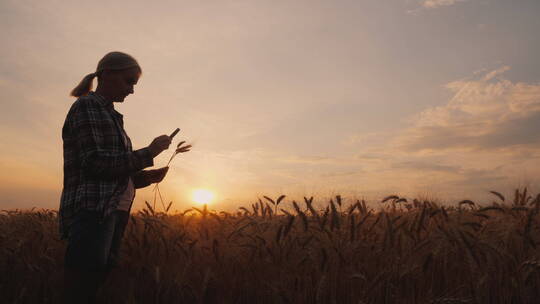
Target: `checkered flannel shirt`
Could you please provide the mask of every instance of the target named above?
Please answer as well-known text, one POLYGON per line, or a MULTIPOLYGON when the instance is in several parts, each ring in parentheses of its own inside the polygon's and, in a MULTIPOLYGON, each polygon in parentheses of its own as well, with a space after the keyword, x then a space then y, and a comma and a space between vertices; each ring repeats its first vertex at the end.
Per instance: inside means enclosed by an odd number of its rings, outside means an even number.
POLYGON ((59 228, 61 239, 67 238, 70 226, 76 213, 82 209, 98 211, 102 220, 116 210, 118 203, 118 197, 126 188, 130 176, 136 188, 141 188, 149 185, 144 168, 153 166, 153 159, 148 148, 143 148, 133 152, 130 139, 123 128, 123 115, 116 111, 112 103, 93 91, 87 95, 78 98, 71 107, 68 113, 62 130, 64 167, 63 189, 61 197, 59 212, 59 228))

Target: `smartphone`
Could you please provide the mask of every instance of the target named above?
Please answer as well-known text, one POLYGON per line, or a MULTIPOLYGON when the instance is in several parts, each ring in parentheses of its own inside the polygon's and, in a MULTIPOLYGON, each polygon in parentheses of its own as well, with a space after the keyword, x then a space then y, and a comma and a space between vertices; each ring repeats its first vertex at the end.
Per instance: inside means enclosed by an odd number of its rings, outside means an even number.
POLYGON ((180 131, 180 128, 176 128, 176 130, 169 136, 171 140, 172 140, 175 135, 180 131))

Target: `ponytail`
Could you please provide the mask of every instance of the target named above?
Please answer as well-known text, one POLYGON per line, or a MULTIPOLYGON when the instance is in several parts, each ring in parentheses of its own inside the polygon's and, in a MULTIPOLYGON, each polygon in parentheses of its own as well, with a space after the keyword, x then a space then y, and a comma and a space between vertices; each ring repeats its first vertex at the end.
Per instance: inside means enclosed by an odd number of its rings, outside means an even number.
POLYGON ((83 96, 89 93, 92 88, 93 79, 98 75, 96 73, 92 73, 87 75, 86 75, 78 85, 78 86, 74 88, 71 92, 71 96, 78 97, 83 96))

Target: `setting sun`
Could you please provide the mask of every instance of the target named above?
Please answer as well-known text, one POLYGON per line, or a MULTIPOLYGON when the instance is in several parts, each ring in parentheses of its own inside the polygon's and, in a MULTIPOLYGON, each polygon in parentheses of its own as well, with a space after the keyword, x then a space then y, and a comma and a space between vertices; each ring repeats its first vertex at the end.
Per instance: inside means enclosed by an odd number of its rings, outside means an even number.
POLYGON ((193 191, 192 198, 195 203, 202 204, 207 204, 211 202, 214 198, 214 194, 212 191, 205 189, 197 189, 193 191))

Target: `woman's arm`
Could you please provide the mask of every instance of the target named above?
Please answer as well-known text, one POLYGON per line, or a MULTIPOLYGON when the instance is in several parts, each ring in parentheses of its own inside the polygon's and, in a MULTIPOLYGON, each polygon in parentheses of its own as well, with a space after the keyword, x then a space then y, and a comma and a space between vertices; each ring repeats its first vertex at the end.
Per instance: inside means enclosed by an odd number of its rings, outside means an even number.
POLYGON ((120 146, 117 151, 108 147, 104 147, 104 132, 101 127, 110 119, 101 115, 103 110, 98 102, 87 98, 83 98, 78 101, 72 117, 72 125, 77 136, 78 148, 82 160, 81 165, 84 171, 91 176, 101 178, 109 179, 127 177, 145 168, 153 165, 153 157, 148 147, 143 148, 132 152, 124 152, 120 146))
POLYGON ((143 188, 148 186, 152 183, 147 179, 147 172, 149 171, 143 170, 142 170, 132 175, 132 180, 136 189, 143 188))
POLYGON ((150 170, 143 170, 136 173, 132 175, 132 179, 136 189, 146 187, 153 183, 157 183, 161 182, 164 178, 168 171, 169 167, 158 168, 160 169, 150 170))

